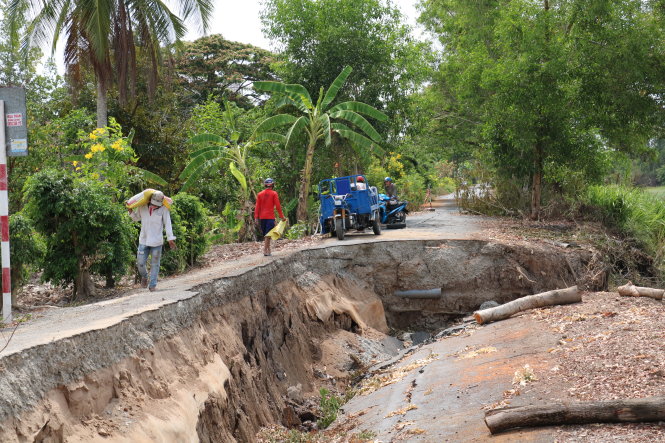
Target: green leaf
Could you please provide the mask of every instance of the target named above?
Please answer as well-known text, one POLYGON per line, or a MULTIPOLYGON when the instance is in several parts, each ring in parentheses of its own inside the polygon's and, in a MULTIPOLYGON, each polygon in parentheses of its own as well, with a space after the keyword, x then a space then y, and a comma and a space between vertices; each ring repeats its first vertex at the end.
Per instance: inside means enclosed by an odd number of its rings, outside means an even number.
POLYGON ((157 184, 164 187, 168 186, 168 182, 158 175, 147 170, 141 168, 135 167, 135 169, 138 173, 138 175, 148 182, 157 184))
POLYGON ((205 159, 201 156, 196 158, 202 160, 197 163, 196 167, 191 167, 195 161, 194 159, 181 174, 180 177, 181 179, 186 178, 179 192, 185 192, 192 188, 198 181, 201 176, 217 162, 221 159, 218 157, 211 159, 205 159))
POLYGON ((321 116, 322 127, 324 138, 325 144, 326 146, 330 146, 332 141, 331 130, 331 125, 330 116, 326 113, 321 116))
POLYGON ((286 95, 284 95, 279 99, 275 105, 275 109, 279 110, 283 107, 288 106, 294 106, 302 112, 307 114, 308 110, 301 101, 297 101, 286 95))
POLYGON ((330 105, 337 95, 339 91, 352 71, 352 69, 350 66, 346 66, 330 86, 325 96, 321 105, 321 109, 326 109, 330 105))
POLYGON ((230 162, 229 167, 230 170, 233 175, 240 184, 243 190, 243 191, 247 191, 247 182, 244 174, 238 169, 237 168, 235 163, 234 162, 230 162))
POLYGON ((226 146, 207 146, 205 147, 200 149, 191 153, 190 153, 189 157, 192 158, 192 159, 201 155, 208 152, 218 152, 220 156, 225 155, 226 155, 228 147, 226 146))
POLYGON ((383 152, 380 147, 370 139, 354 131, 347 126, 339 123, 333 123, 332 126, 335 131, 342 137, 348 139, 356 149, 358 153, 363 151, 358 151, 357 147, 359 147, 374 154, 378 155, 383 152))
POLYGON ((208 148, 204 148, 204 150, 199 151, 200 153, 194 157, 181 173, 179 178, 188 180, 195 171, 201 168, 206 168, 216 161, 223 159, 226 156, 218 150, 211 150, 208 148))
POLYGON ((254 131, 252 138, 256 136, 261 133, 268 132, 273 129, 285 125, 294 123, 297 119, 297 117, 286 114, 280 114, 268 118, 263 121, 259 125, 254 131))
POLYGON ((287 148, 290 146, 292 137, 296 137, 307 125, 308 119, 303 116, 298 118, 294 124, 290 127, 286 135, 286 140, 285 147, 287 148))
POLYGON ((189 142, 193 144, 209 143, 222 145, 226 145, 229 143, 224 138, 215 134, 205 133, 203 134, 198 134, 190 138, 189 142))
POLYGON ((281 134, 270 132, 266 132, 257 135, 254 139, 255 143, 272 142, 277 142, 282 144, 286 144, 286 137, 281 134))
POLYGON ((364 103, 353 101, 344 102, 337 105, 330 109, 329 113, 334 113, 338 111, 347 110, 356 112, 362 114, 366 115, 375 119, 383 122, 388 120, 388 116, 375 108, 371 106, 364 103))
POLYGON ((376 142, 381 142, 381 136, 367 120, 359 114, 355 112, 346 110, 342 110, 336 112, 330 113, 330 117, 334 118, 341 119, 348 121, 354 124, 359 128, 373 140, 376 142))
POLYGON ((306 109, 313 109, 312 100, 308 91, 302 85, 296 84, 287 84, 279 82, 269 81, 259 81, 253 83, 255 89, 261 91, 275 93, 281 93, 286 95, 297 102, 301 102, 306 109))

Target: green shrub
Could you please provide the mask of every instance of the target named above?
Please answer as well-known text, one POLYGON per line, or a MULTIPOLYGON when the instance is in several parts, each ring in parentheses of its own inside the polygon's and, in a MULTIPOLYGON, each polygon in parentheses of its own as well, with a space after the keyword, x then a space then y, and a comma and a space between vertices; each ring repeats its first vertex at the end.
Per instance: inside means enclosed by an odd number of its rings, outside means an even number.
POLYGON ((319 392, 321 397, 319 407, 321 416, 317 422, 319 429, 325 429, 336 420, 339 409, 354 396, 354 391, 350 390, 346 392, 344 396, 339 396, 331 392, 324 388, 321 388, 319 392))
POLYGON ((320 409, 321 417, 317 422, 319 429, 325 429, 336 420, 338 412, 344 401, 338 396, 324 388, 320 388, 320 409))
POLYGON ((35 229, 44 235, 47 247, 43 267, 43 279, 58 284, 74 283, 73 296, 89 297, 95 292, 90 276, 91 272, 110 272, 114 275, 122 275, 126 272, 129 259, 133 254, 130 220, 122 206, 113 202, 109 196, 108 189, 98 181, 75 177, 63 171, 55 170, 43 170, 34 175, 27 181, 25 189, 26 213, 34 222, 35 229))
POLYGON ((633 188, 617 186, 589 186, 582 200, 586 207, 582 208, 587 215, 602 222, 607 226, 618 230, 624 235, 636 239, 644 250, 653 256, 655 264, 661 272, 665 271, 665 263, 663 252, 665 245, 665 206, 661 200, 637 188, 633 188))
POLYGON ((289 239, 294 240, 302 238, 307 234, 308 227, 306 223, 297 223, 290 227, 284 236, 289 239))
POLYGON ((165 243, 161 265, 162 273, 169 275, 181 272, 188 266, 193 266, 206 251, 209 245, 208 232, 210 225, 208 212, 197 197, 184 193, 180 193, 174 196, 171 216, 173 232, 176 237, 177 250, 171 250, 165 243))
POLYGON ((409 210, 418 211, 424 202, 427 188, 425 184, 425 179, 420 175, 416 173, 411 173, 406 175, 405 175, 398 181, 395 184, 397 188, 397 194, 400 200, 406 200, 409 202, 407 207, 409 210))
MULTIPOLYGON (((42 236, 36 233, 32 221, 22 213, 11 214, 9 220, 9 224, 11 239, 10 255, 12 295, 24 284, 32 271, 41 264, 45 251, 46 247, 42 236)), ((15 299, 13 299, 11 304, 15 304, 15 299)))
POLYGON ((444 195, 449 194, 455 192, 457 185, 454 179, 450 177, 444 177, 435 179, 434 185, 432 189, 432 196, 435 197, 440 195, 444 195))

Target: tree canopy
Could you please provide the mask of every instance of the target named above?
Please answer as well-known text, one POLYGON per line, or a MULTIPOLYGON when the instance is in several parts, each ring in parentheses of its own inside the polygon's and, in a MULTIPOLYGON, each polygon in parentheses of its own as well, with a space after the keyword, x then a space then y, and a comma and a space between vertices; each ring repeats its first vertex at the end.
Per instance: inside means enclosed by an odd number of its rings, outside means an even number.
POLYGON ((400 133, 406 123, 405 111, 407 96, 419 88, 425 78, 429 61, 427 54, 427 45, 415 39, 402 14, 391 0, 267 0, 262 16, 265 35, 275 42, 282 59, 277 72, 286 83, 297 83, 314 92, 332 83, 345 66, 351 66, 353 71, 340 94, 340 98, 357 100, 387 112, 393 122, 394 134, 400 133))
POLYGON ((582 172, 589 178, 599 178, 603 171, 598 170, 600 159, 610 150, 640 150, 654 133, 662 118, 659 102, 662 65, 655 63, 662 34, 655 26, 649 6, 639 0, 611 1, 602 0, 584 1, 529 0, 474 2, 446 0, 442 1, 424 1, 422 20, 439 38, 444 49, 438 82, 445 93, 443 102, 451 111, 450 117, 474 122, 451 130, 464 132, 467 139, 471 133, 488 152, 500 175, 524 180, 531 187, 531 218, 538 218, 543 178, 550 181, 563 180, 572 172, 582 172))

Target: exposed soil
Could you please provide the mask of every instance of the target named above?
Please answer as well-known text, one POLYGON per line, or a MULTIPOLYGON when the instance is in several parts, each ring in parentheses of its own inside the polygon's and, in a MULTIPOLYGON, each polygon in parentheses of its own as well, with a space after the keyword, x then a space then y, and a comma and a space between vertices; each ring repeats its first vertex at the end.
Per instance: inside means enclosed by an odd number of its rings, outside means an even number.
MULTIPOLYGON (((355 434, 364 429, 371 430, 382 441, 467 441, 604 442, 608 441, 627 442, 665 441, 664 423, 602 424, 525 429, 491 436, 482 420, 482 410, 529 404, 606 400, 665 396, 665 349, 662 345, 665 307, 661 301, 645 298, 621 297, 616 292, 589 292, 583 294, 583 303, 538 309, 521 313, 507 321, 481 326, 472 324, 450 336, 442 337, 432 344, 424 345, 419 352, 420 357, 441 348, 441 341, 454 338, 456 353, 437 355, 438 369, 430 368, 425 361, 406 357, 392 367, 379 372, 360 386, 359 397, 378 390, 372 398, 348 405, 351 412, 337 422, 329 432, 355 434), (387 430, 376 426, 377 416, 370 417, 371 405, 382 407, 381 401, 403 396, 409 397, 408 404, 415 403, 416 414, 397 409, 395 403, 384 406, 404 416, 387 430), (428 415, 445 416, 444 422, 465 419, 458 429, 460 434, 451 439, 428 419, 428 415), (469 415, 456 418, 451 400, 442 397, 441 385, 447 386, 449 382, 460 403, 471 405, 469 415), (515 340, 509 349, 497 350, 506 341, 477 340, 476 335, 487 329, 494 331, 488 335, 515 340), (454 379, 446 379, 442 368, 455 366, 459 360, 469 362, 466 369, 454 379), (540 336, 556 338, 528 352, 522 348, 540 336), (417 384, 420 390, 428 389, 416 400, 410 400, 410 386, 417 384), (420 402, 430 394, 442 399, 427 409, 420 402), (485 390, 488 385, 505 387, 496 396, 485 390), (512 329, 520 333, 503 336, 501 331, 512 329)), ((389 416, 384 408, 378 419, 389 416)))
MULTIPOLYGON (((476 241, 431 241, 415 247, 408 242, 365 244, 298 252, 326 241, 318 235, 295 241, 281 240, 272 245, 275 252, 293 251, 298 257, 264 262, 257 272, 200 284, 196 297, 126 321, 104 332, 109 337, 95 338, 95 330, 71 339, 71 352, 53 361, 46 359, 20 376, 37 371, 54 374, 51 384, 35 385, 33 394, 45 394, 38 403, 17 402, 11 406, 25 412, 3 421, 0 440, 91 441, 254 441, 261 426, 271 425, 259 435, 266 441, 278 441, 289 433, 275 423, 304 432, 314 429, 319 414, 319 389, 323 387, 341 396, 373 365, 395 356, 405 346, 390 335, 411 340, 400 331, 426 329, 433 332, 477 308, 485 300, 504 302, 519 296, 573 284, 595 289, 607 287, 609 267, 602 251, 590 244, 588 232, 599 234, 595 226, 580 227, 572 223, 537 223, 485 218, 483 235, 475 234, 476 241), (441 300, 403 299, 394 290, 442 288, 441 300), (104 347, 107 340, 116 340, 117 354, 95 356, 94 343, 104 347)), ((503 401, 485 407, 508 405, 520 394, 550 400, 601 399, 665 395, 663 385, 662 304, 651 299, 620 299, 615 293, 586 293, 583 304, 539 310, 522 315, 563 338, 550 352, 554 366, 536 374, 537 380, 506 393, 503 401)), ((654 441, 665 437, 656 425, 600 425, 558 429, 558 441, 654 441)), ((21 312, 35 318, 68 303, 67 290, 32 283, 20 298, 21 312)), ((361 413, 337 424, 331 431, 299 436, 309 441, 371 441, 372 429, 365 432, 361 413)), ((257 243, 214 246, 198 270, 211 269, 257 253, 261 246, 257 243)), ((112 299, 136 288, 131 279, 124 279, 112 290, 99 289, 99 299, 112 299)), ((407 440, 426 440, 426 430, 415 422, 401 427, 398 434, 407 440)), ((12 383, 4 361, 0 361, 8 394, 12 383)), ((406 231, 398 234, 406 238, 420 234, 406 231)), ((460 333, 473 334, 472 327, 460 333)), ((481 352, 470 348, 463 352, 481 352)))

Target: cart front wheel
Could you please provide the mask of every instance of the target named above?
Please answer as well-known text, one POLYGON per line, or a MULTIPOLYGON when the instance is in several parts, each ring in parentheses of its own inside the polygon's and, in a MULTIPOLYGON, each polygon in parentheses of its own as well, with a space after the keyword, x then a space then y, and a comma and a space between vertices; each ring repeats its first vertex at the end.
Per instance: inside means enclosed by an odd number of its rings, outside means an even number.
POLYGON ((339 218, 335 219, 335 230, 338 240, 344 240, 344 235, 345 235, 344 231, 343 220, 344 219, 339 218))

